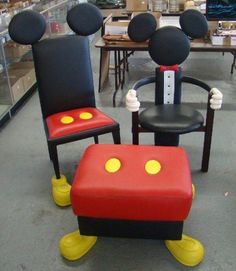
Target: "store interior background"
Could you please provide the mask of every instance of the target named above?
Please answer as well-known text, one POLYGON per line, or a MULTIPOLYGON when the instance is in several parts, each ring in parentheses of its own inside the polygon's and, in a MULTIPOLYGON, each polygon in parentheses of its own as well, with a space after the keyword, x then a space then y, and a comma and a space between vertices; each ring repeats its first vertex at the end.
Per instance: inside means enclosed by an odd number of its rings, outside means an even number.
MULTIPOLYGON (((53 167, 49 160, 37 92, 35 92, 27 102, 1 130, 0 135, 0 271, 26 270, 42 271, 40 270, 57 271, 77 270, 86 271, 117 270, 142 271, 147 270, 154 271, 191 270, 174 260, 165 247, 163 241, 151 240, 112 238, 99 238, 94 248, 81 260, 72 262, 63 259, 59 254, 58 243, 62 236, 77 229, 77 221, 70 208, 58 208, 53 202, 51 195, 51 186, 50 181, 53 174, 53 167)), ((204 244, 206 251, 205 260, 193 270, 209 271, 236 270, 236 261, 235 257, 236 245, 236 216, 235 212, 236 200, 236 173, 235 169, 236 157, 236 143, 235 139, 236 121, 236 74, 230 75, 232 59, 232 54, 210 53, 192 53, 182 66, 185 74, 202 80, 212 86, 220 89, 224 96, 222 110, 216 111, 209 172, 205 173, 200 172, 203 137, 203 133, 192 133, 181 137, 180 145, 184 147, 188 154, 194 183, 196 187, 197 194, 192 206, 191 212, 184 226, 184 232, 198 239, 204 244)), ((100 33, 92 38, 91 51, 97 107, 101 109, 119 122, 121 126, 121 135, 122 143, 131 144, 131 113, 125 109, 125 95, 135 81, 154 73, 155 65, 151 60, 147 52, 137 52, 129 59, 130 70, 126 77, 126 83, 123 90, 118 92, 116 109, 112 107, 112 96, 114 89, 114 78, 111 70, 109 78, 103 91, 98 94, 99 49, 94 48, 94 44, 100 33)), ((72 182, 74 172, 86 147, 93 143, 92 139, 88 139, 60 146, 59 151, 61 170, 68 178, 72 182)), ((194 87, 184 87, 184 99, 200 109, 204 108, 207 94, 194 87)), ((153 96, 153 88, 149 86, 144 88, 141 93, 141 98, 145 104, 151 103, 153 96)), ((144 133, 141 137, 141 144, 153 144, 153 135, 144 133)), ((100 143, 113 143, 110 135, 100 136, 100 143)))

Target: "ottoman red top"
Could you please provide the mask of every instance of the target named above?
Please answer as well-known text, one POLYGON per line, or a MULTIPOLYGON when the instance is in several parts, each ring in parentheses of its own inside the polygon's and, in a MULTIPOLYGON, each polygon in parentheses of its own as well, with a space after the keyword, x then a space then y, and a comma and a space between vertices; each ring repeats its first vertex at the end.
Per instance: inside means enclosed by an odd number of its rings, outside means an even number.
POLYGON ((88 217, 99 218, 120 219, 152 221, 156 220, 165 221, 183 221, 187 216, 191 207, 192 199, 192 185, 188 159, 184 150, 178 147, 166 147, 126 145, 99 145, 101 144, 88 147, 83 156, 77 169, 72 186, 71 195, 72 207, 75 215, 88 217))

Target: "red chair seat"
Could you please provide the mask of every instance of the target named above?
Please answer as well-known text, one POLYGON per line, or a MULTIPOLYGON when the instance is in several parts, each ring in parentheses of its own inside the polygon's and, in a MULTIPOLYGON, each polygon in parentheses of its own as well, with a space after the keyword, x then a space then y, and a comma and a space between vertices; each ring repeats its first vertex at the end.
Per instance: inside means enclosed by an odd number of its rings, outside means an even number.
POLYGON ((98 218, 120 219, 154 221, 183 221, 188 216, 192 201, 192 185, 188 159, 184 150, 178 147, 166 147, 123 145, 93 145, 87 148, 77 169, 72 186, 71 195, 72 207, 75 215, 80 216, 98 218), (115 173, 110 173, 105 170, 105 163, 112 158, 118 158, 121 164, 120 168, 115 173), (159 162, 161 166, 160 172, 154 174, 149 174, 145 169, 145 164, 150 160, 155 160, 159 162))
POLYGON ((102 126, 106 126, 114 124, 114 120, 109 117, 97 109, 95 108, 89 107, 87 108, 83 108, 71 110, 54 114, 46 118, 46 121, 49 133, 49 137, 51 139, 70 135, 76 133, 96 128, 101 128, 102 126), (89 113, 89 118, 84 119, 79 116, 85 113, 89 113), (69 118, 69 121, 63 123, 62 120, 64 117, 69 118))

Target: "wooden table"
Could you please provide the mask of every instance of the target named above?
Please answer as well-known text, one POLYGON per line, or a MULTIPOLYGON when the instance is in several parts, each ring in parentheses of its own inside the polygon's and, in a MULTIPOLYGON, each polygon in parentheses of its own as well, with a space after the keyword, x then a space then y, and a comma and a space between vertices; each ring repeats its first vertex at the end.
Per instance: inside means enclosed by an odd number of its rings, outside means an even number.
MULTIPOLYGON (((128 71, 128 64, 127 60, 129 55, 136 51, 148 51, 148 42, 140 42, 140 43, 129 41, 119 41, 105 42, 103 38, 100 38, 95 45, 96 48, 100 48, 100 57, 99 80, 99 84, 98 91, 101 91, 105 81, 107 79, 109 71, 109 66, 110 52, 113 51, 114 53, 114 58, 115 80, 115 90, 113 96, 113 106, 115 107, 116 104, 115 99, 117 92, 121 86, 121 90, 125 82, 125 72, 128 71)), ((231 75, 235 67, 236 57, 236 46, 226 45, 222 45, 218 46, 212 45, 210 40, 204 40, 195 40, 191 42, 191 51, 194 52, 222 52, 220 53, 228 52, 233 55, 233 61, 231 67, 231 75)))

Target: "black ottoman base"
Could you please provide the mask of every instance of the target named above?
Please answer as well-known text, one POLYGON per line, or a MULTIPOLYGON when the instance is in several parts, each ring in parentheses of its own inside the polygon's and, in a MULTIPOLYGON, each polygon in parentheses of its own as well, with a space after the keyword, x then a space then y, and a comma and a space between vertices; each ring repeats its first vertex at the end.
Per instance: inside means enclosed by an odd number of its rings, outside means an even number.
POLYGON ((78 218, 79 228, 81 235, 92 236, 120 237, 127 238, 143 238, 148 239, 171 240, 179 240, 182 238, 183 226, 183 221, 139 221, 135 220, 105 219, 98 218, 84 217, 79 216, 78 218))

